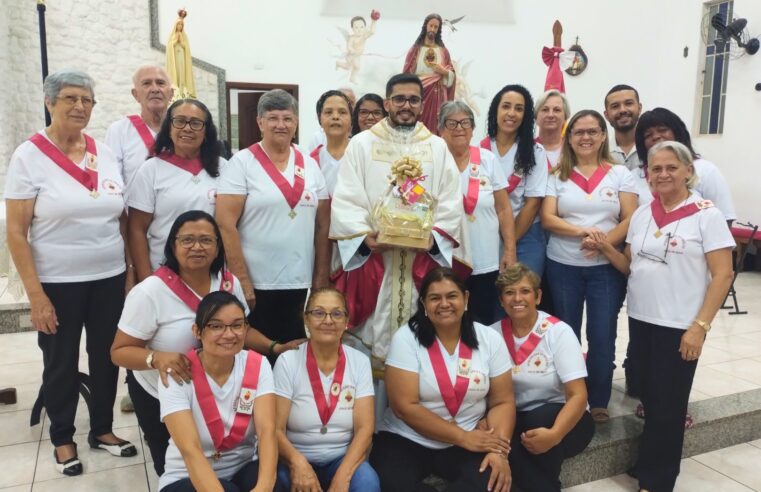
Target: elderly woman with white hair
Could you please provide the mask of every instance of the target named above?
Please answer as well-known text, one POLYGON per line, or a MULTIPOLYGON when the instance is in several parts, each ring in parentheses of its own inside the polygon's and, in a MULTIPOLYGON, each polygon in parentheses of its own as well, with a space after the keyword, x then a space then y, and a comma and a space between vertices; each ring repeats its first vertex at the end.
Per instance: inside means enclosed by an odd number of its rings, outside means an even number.
POLYGON ((304 338, 303 308, 309 287, 327 286, 331 253, 328 237, 330 214, 329 198, 325 180, 317 163, 292 143, 298 123, 298 102, 286 91, 275 89, 262 95, 257 106, 257 122, 262 134, 261 141, 235 154, 221 171, 216 206, 216 215, 225 245, 229 269, 238 277, 251 310, 250 323, 274 341, 269 351, 274 354, 274 345, 304 338))
POLYGON ((543 146, 548 160, 552 167, 556 166, 558 162, 562 146, 563 132, 564 126, 571 114, 569 102, 566 95, 555 89, 552 89, 547 91, 538 98, 535 104, 534 111, 535 120, 538 131, 536 142, 543 146))
POLYGON ((645 424, 635 470, 641 490, 672 490, 679 472, 684 433, 684 418, 698 359, 713 319, 722 304, 733 278, 731 252, 735 243, 722 214, 710 201, 702 199, 692 191, 695 175, 692 151, 682 143, 664 140, 650 148, 647 158, 649 184, 658 197, 650 203, 639 207, 632 217, 623 254, 608 243, 599 243, 599 248, 619 270, 629 274, 627 303, 633 356, 638 369, 635 373, 645 411, 645 424))
POLYGON ((469 293, 469 308, 477 321, 489 325, 501 317, 498 299, 494 291, 494 284, 500 271, 516 262, 515 225, 507 189, 508 183, 501 166, 491 151, 470 145, 475 125, 474 113, 468 105, 459 100, 442 103, 438 116, 439 134, 446 142, 459 170, 464 212, 464 227, 467 227, 470 240, 473 270, 466 282, 469 293))
POLYGON ((77 456, 74 421, 79 397, 79 349, 83 325, 86 331, 91 396, 89 444, 92 448, 105 450, 116 456, 127 457, 137 455, 136 447, 112 434, 113 415, 118 369, 111 361, 109 351, 123 306, 126 276, 125 249, 120 226, 124 219, 123 183, 118 163, 109 148, 84 133, 95 104, 92 79, 85 73, 66 70, 49 75, 43 85, 45 104, 51 116, 51 124, 20 145, 13 154, 9 165, 5 189, 8 246, 29 298, 32 325, 38 332, 38 344, 43 353, 42 398, 51 423, 49 429, 58 471, 69 476, 82 474, 83 468, 77 456))

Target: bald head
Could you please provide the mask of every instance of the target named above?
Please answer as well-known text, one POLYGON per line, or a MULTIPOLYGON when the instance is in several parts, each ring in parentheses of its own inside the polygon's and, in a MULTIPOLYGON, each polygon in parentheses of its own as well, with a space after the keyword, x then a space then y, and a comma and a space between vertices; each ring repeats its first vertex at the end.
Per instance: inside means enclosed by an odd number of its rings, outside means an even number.
POLYGON ((141 112, 146 112, 155 114, 159 113, 164 114, 173 95, 173 90, 168 76, 164 69, 158 66, 152 66, 146 65, 138 68, 133 75, 133 85, 132 94, 135 99, 141 106, 141 112))

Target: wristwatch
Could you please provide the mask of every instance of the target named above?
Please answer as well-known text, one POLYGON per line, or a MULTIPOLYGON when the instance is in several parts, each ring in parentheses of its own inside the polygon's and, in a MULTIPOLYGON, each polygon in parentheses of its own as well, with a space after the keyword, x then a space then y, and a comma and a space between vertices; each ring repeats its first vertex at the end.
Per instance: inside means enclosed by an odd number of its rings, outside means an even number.
POLYGON ((154 369, 153 362, 155 352, 151 351, 148 355, 145 360, 147 367, 154 369))
POLYGON ((712 328, 710 323, 704 321, 699 319, 695 319, 694 322, 702 328, 703 328, 706 333, 708 333, 711 329, 712 328))

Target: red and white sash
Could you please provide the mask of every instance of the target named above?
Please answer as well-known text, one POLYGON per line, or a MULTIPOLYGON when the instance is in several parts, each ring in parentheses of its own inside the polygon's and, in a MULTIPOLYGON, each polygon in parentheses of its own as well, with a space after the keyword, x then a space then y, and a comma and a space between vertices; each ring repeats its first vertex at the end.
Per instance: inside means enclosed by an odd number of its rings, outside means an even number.
POLYGON ((86 146, 86 164, 85 169, 82 169, 67 156, 55 145, 41 134, 37 133, 29 139, 41 151, 65 172, 85 187, 93 198, 97 198, 98 194, 97 149, 95 142, 90 136, 83 134, 86 146))
POLYGON ((294 183, 292 187, 261 147, 259 142, 249 147, 249 149, 260 164, 282 193, 293 213, 304 191, 305 184, 304 157, 292 144, 292 150, 295 154, 294 183))
POLYGON ((549 316, 542 321, 539 322, 529 335, 528 339, 523 343, 517 352, 515 348, 515 342, 512 330, 512 320, 508 317, 501 320, 501 330, 508 350, 515 366, 518 367, 531 355, 551 326, 557 323, 559 319, 553 316, 549 316))
POLYGON ((434 340, 432 344, 427 349, 439 390, 446 406, 452 418, 455 418, 467 392, 470 381, 469 375, 472 356, 472 349, 459 340, 459 355, 456 379, 454 386, 452 385, 443 356, 442 356, 438 341, 434 340))
POLYGON ((480 184, 479 169, 481 162, 480 149, 472 146, 469 149, 470 153, 469 172, 467 191, 463 198, 463 205, 465 213, 469 216, 474 218, 475 211, 479 195, 480 184))
POLYGON ((199 158, 189 159, 178 156, 172 153, 163 153, 158 156, 160 159, 196 176, 203 170, 203 166, 199 158))
POLYGON ((659 229, 660 229, 671 223, 692 215, 703 209, 713 207, 713 203, 709 200, 702 200, 684 205, 667 213, 659 199, 655 198, 651 203, 651 211, 654 221, 659 229))
POLYGON ((569 179, 578 186, 590 197, 594 191, 612 167, 608 164, 603 163, 597 168, 589 179, 585 178, 580 172, 574 169, 570 174, 569 179))
MULTIPOLYGON (((215 448, 218 452, 232 449, 240 443, 244 436, 252 417, 252 413, 236 412, 232 426, 227 436, 224 435, 224 427, 215 398, 211 390, 205 371, 195 350, 191 350, 186 354, 190 362, 193 388, 208 430, 215 448)), ((240 399, 246 399, 245 403, 253 403, 254 393, 257 387, 262 360, 262 355, 249 350, 241 386, 240 399)))
MULTIPOLYGON (((508 186, 507 188, 508 194, 512 193, 517 187, 520 183, 523 177, 514 173, 508 177, 508 186)), ((491 150, 491 141, 488 136, 480 141, 480 147, 487 150, 491 150)))
POLYGON ((144 121, 139 115, 128 115, 127 117, 134 127, 144 144, 147 150, 149 155, 153 155, 155 143, 155 139, 146 123, 144 121))
POLYGON ((337 406, 342 386, 346 363, 346 357, 342 346, 339 344, 338 355, 338 359, 330 389, 329 404, 326 400, 324 393, 316 360, 310 342, 307 344, 306 367, 318 413, 324 429, 329 421, 337 406))
POLYGON ((323 146, 323 144, 319 144, 318 146, 311 151, 309 155, 315 160, 318 165, 318 167, 321 167, 320 160, 320 151, 323 146))
MULTIPOLYGON (((196 294, 183 282, 179 275, 166 266, 162 266, 152 273, 162 280, 169 289, 195 313, 197 311, 200 300, 196 294)), ((233 276, 231 272, 223 268, 220 273, 221 278, 219 290, 233 293, 233 276)))

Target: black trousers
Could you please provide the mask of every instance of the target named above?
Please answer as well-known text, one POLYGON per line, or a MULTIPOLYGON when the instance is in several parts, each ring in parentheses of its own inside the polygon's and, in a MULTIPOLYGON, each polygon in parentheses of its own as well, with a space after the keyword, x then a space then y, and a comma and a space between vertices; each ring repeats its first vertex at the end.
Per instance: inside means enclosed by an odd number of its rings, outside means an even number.
POLYGON ((283 343, 296 339, 305 337, 305 329, 303 316, 304 306, 308 290, 304 289, 272 290, 265 290, 255 289, 256 302, 255 309, 249 314, 249 323, 271 339, 283 343))
POLYGON ((136 416, 140 427, 144 434, 145 440, 150 450, 154 468, 158 476, 162 476, 164 469, 166 452, 170 435, 166 426, 160 419, 160 401, 147 392, 134 377, 132 371, 127 371, 127 377, 128 391, 134 406, 136 416))
POLYGON ((688 401, 698 361, 684 361, 678 350, 684 330, 651 324, 629 317, 631 332, 630 342, 635 363, 637 383, 645 411, 645 425, 641 438, 636 470, 639 486, 652 492, 672 491, 679 473, 684 435, 684 417, 687 411, 688 401))
POLYGON ((521 443, 520 435, 525 431, 541 427, 551 428, 564 405, 560 403, 549 403, 525 412, 517 412, 515 429, 511 442, 512 449, 509 458, 514 483, 524 492, 530 492, 561 491, 561 485, 559 477, 563 460, 574 456, 582 452, 590 443, 595 431, 594 423, 589 412, 585 412, 577 424, 563 439, 560 443, 543 454, 535 455, 526 450, 521 443))
MULTIPOLYGON (((248 463, 243 467, 230 479, 219 479, 224 491, 227 492, 247 492, 253 490, 256 485, 258 478, 258 468, 259 464, 258 460, 253 462, 248 463)), ((159 492, 196 492, 189 477, 181 480, 174 482, 162 488, 159 492)))
POLYGON ((499 271, 495 271, 482 274, 469 276, 465 283, 470 294, 469 298, 468 307, 474 320, 486 325, 490 325, 506 316, 505 312, 499 303, 499 296, 495 284, 499 271))
POLYGON ((50 434, 52 445, 57 446, 72 443, 75 430, 74 422, 79 398, 79 380, 78 371, 80 342, 83 325, 86 331, 86 347, 88 358, 91 398, 90 405, 90 432, 96 436, 111 433, 118 374, 118 368, 111 362, 110 350, 124 303, 125 273, 101 280, 70 283, 42 283, 43 290, 53 304, 59 323, 56 334, 49 335, 38 332, 38 345, 43 353, 42 395, 47 414, 51 421, 50 434))
POLYGON ((484 453, 475 453, 456 446, 452 446, 444 449, 430 449, 396 434, 388 432, 379 432, 375 437, 370 458, 370 463, 378 474, 381 484, 381 490, 399 492, 437 490, 420 482, 432 473, 449 481, 449 485, 445 490, 449 492, 463 492, 486 491, 491 471, 490 467, 482 473, 478 470, 484 457, 484 453))

